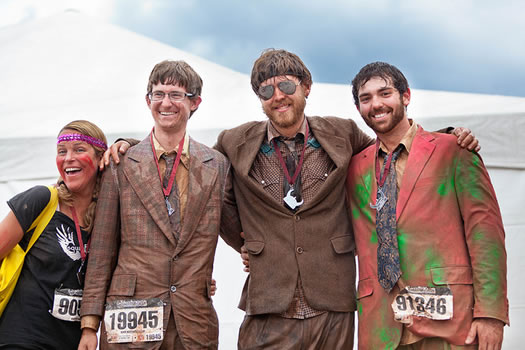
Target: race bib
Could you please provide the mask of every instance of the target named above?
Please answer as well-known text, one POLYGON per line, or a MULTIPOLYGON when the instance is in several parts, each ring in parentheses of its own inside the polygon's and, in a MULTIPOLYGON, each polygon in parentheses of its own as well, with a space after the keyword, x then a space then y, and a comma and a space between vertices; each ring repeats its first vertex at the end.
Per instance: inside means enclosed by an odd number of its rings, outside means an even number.
POLYGON ((82 289, 55 289, 54 297, 53 308, 50 312, 55 318, 67 321, 80 321, 80 309, 82 298, 82 289))
POLYGON ((428 287, 406 287, 396 296, 391 306, 397 321, 403 322, 413 316, 424 317, 435 320, 447 320, 452 318, 453 314, 453 296, 449 287, 438 287, 434 288, 428 287))
POLYGON ((114 301, 106 305, 104 320, 107 336, 108 343, 146 342, 163 340, 163 302, 158 298, 143 300, 120 300, 114 301))

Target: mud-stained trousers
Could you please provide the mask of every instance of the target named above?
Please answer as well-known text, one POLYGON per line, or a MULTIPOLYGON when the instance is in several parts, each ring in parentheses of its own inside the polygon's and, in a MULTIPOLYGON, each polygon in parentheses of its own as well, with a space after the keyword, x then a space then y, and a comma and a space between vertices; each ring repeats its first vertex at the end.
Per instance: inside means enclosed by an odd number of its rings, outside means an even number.
POLYGON ((354 313, 326 312, 317 316, 305 319, 295 319, 285 318, 272 314, 246 316, 240 328, 238 344, 238 350, 256 350, 260 349, 275 350, 347 350, 353 348, 354 326, 354 313))

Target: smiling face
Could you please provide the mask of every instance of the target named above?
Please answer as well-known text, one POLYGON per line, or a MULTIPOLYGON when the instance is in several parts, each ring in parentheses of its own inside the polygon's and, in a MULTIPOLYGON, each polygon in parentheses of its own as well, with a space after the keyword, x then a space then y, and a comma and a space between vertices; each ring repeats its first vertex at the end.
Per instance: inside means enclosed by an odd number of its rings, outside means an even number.
MULTIPOLYGON (((57 144, 57 149, 56 162, 58 170, 69 191, 75 194, 91 194, 95 186, 98 168, 97 165, 100 157, 97 157, 94 147, 83 141, 74 140, 70 141, 63 141, 57 144)), ((70 129, 66 129, 61 132, 59 136, 67 134, 74 134, 79 132, 70 129)))
POLYGON ((161 91, 165 93, 164 99, 160 101, 151 101, 147 95, 146 97, 146 101, 154 119, 155 127, 156 130, 161 129, 166 132, 176 132, 181 130, 185 130, 191 112, 196 110, 201 101, 200 95, 192 98, 186 97, 181 101, 174 102, 170 100, 168 93, 176 91, 186 93, 186 89, 176 84, 175 85, 158 83, 152 86, 152 92, 161 91))
POLYGON ((410 89, 401 96, 398 90, 395 88, 390 80, 386 80, 380 77, 373 77, 360 87, 358 91, 358 103, 357 107, 366 124, 371 128, 379 135, 387 135, 395 131, 402 126, 408 125, 408 118, 405 111, 405 107, 410 103, 410 89))
POLYGON ((260 99, 265 113, 271 121, 275 128, 280 132, 287 130, 297 131, 304 119, 304 111, 306 103, 306 98, 310 92, 310 88, 300 84, 298 77, 288 75, 286 76, 279 76, 273 77, 264 81, 261 86, 265 86, 272 85, 274 88, 274 94, 270 99, 266 100, 260 99), (297 84, 296 90, 293 95, 288 95, 282 92, 278 87, 278 83, 286 80, 290 80, 297 84))

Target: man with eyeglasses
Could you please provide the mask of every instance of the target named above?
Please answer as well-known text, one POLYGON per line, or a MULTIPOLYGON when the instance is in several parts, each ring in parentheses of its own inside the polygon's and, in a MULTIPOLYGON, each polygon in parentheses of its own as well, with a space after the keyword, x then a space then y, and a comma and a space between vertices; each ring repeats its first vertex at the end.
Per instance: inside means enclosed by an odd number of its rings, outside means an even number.
MULTIPOLYGON (((355 284, 354 239, 345 201, 345 180, 350 157, 373 144, 373 140, 360 130, 352 120, 333 117, 305 117, 304 110, 312 84, 311 74, 299 57, 285 50, 267 50, 255 61, 251 75, 252 89, 260 99, 263 109, 269 120, 264 122, 250 122, 220 134, 215 147, 230 159, 232 166, 233 191, 226 196, 227 203, 237 206, 244 233, 244 254, 249 260, 249 273, 239 307, 247 312, 240 329, 238 349, 352 349, 354 332, 355 284)), ((228 232, 229 228, 224 225, 222 234, 234 238, 239 232, 228 232)), ((476 140, 470 147, 478 146, 476 140)), ((233 248, 240 249, 239 242, 233 248)), ((473 139, 470 134, 466 143, 473 139)))
POLYGON ((81 311, 82 339, 78 349, 95 349, 97 345, 96 332, 102 317, 101 348, 112 349, 125 349, 132 347, 163 349, 218 349, 218 319, 210 298, 213 293, 212 278, 213 262, 219 231, 224 191, 229 164, 223 155, 193 140, 186 132, 187 123, 201 102, 202 79, 187 63, 180 61, 162 61, 151 72, 147 88, 146 101, 154 120, 154 127, 147 137, 128 151, 118 166, 112 162, 103 176, 97 209, 81 311))

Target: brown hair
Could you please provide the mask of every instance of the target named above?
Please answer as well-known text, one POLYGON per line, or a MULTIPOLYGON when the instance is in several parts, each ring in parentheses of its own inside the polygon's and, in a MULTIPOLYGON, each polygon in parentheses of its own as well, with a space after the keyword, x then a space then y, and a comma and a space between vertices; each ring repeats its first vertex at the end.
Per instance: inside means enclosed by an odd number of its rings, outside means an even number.
MULTIPOLYGON (((107 144, 107 140, 104 134, 100 128, 91 122, 84 120, 77 120, 69 123, 60 130, 59 135, 65 130, 73 130, 81 134, 99 139, 100 140, 107 144)), ((96 204, 100 187, 100 183, 102 172, 98 171, 96 183, 92 196, 92 200, 88 208, 84 217, 84 224, 88 232, 91 232, 93 226, 96 204)), ((57 184, 58 196, 60 200, 69 205, 72 205, 73 198, 71 193, 61 177, 58 177, 57 184)), ((104 149, 96 145, 92 145, 98 158, 104 154, 104 149)))
POLYGON ((283 49, 266 49, 254 63, 251 74, 251 83, 253 91, 258 95, 260 84, 266 80, 275 76, 288 75, 296 76, 300 80, 302 85, 309 88, 312 84, 312 77, 310 72, 301 59, 296 55, 283 49))
POLYGON ((352 81, 352 92, 355 105, 359 107, 359 89, 371 79, 377 77, 382 78, 386 83, 391 82, 398 91, 401 96, 408 90, 409 86, 407 79, 398 68, 390 64, 383 62, 374 62, 368 64, 361 68, 361 69, 352 81))
POLYGON ((153 85, 161 83, 162 84, 177 84, 180 86, 185 88, 187 92, 199 96, 201 95, 203 82, 201 78, 193 69, 189 64, 181 60, 177 61, 165 60, 155 65, 150 75, 147 87, 147 93, 152 92, 153 85))

